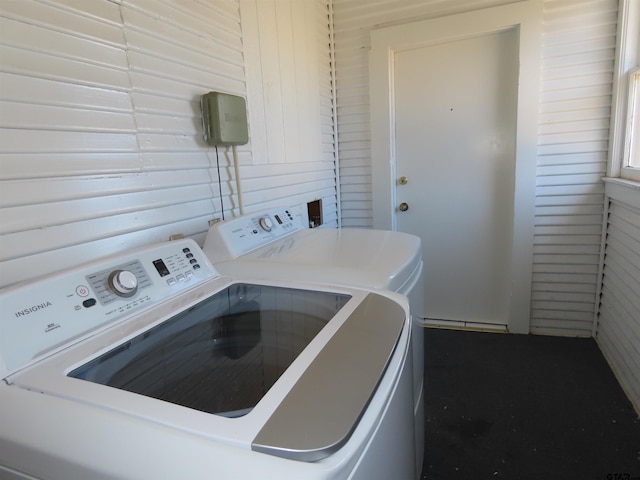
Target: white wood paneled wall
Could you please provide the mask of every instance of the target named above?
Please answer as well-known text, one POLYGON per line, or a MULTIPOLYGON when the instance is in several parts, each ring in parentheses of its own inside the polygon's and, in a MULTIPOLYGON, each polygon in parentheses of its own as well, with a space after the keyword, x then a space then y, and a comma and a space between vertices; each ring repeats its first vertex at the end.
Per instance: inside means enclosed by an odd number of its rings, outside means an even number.
MULTIPOLYGON (((0 213, 0 287, 127 248, 168 239, 179 233, 202 240, 210 219, 221 216, 215 150, 203 144, 199 96, 213 90, 246 96, 256 142, 238 148, 246 212, 269 205, 294 205, 321 197, 328 225, 337 223, 331 102, 327 2, 312 0, 299 9, 296 1, 252 2, 279 12, 290 21, 274 26, 277 35, 259 39, 257 44, 244 45, 243 36, 254 38, 257 24, 243 25, 239 0, 196 1, 138 0, 76 2, 72 0, 3 0, 0 4, 0 213), (261 94, 261 84, 246 79, 244 66, 256 58, 255 49, 281 57, 279 74, 263 83, 265 93, 273 81, 288 88, 280 103, 261 94), (291 38, 307 49, 290 60, 291 38), (282 134, 258 135, 268 125, 282 134), (295 113, 295 130, 282 128, 295 113), (264 118, 256 121, 256 111, 264 118)), ((220 148, 222 197, 227 215, 238 212, 230 150, 220 148)))
MULTIPOLYGON (((591 335, 595 302, 604 195, 601 180, 606 168, 609 120, 615 47, 617 4, 616 0, 544 0, 542 77, 537 176, 531 327, 531 332, 564 335, 591 335)), ((334 0, 334 25, 336 45, 337 108, 343 226, 372 227, 371 155, 369 134, 368 59, 370 31, 374 28, 447 15, 514 2, 496 1, 394 1, 334 0)))
POLYGON ((596 338, 604 354, 636 408, 640 413, 640 198, 637 190, 632 193, 618 186, 607 184, 607 206, 606 235, 603 265, 603 273, 597 332, 596 338))
POLYGON ((250 206, 265 207, 297 204, 311 200, 310 189, 315 197, 323 200, 324 225, 337 226, 337 208, 333 108, 331 78, 328 3, 315 0, 240 0, 248 95, 250 104, 249 121, 254 167, 242 172, 247 191, 245 202, 250 206), (271 176, 269 183, 265 182, 264 176, 271 176))

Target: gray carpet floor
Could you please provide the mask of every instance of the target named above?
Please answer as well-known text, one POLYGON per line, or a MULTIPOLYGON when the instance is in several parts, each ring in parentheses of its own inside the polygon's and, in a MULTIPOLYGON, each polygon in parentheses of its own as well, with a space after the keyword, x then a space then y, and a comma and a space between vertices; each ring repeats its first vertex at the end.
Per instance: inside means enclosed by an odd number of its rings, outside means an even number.
POLYGON ((426 446, 422 478, 430 480, 468 479, 553 480, 640 480, 640 420, 593 339, 501 334, 425 328, 425 378, 426 446))

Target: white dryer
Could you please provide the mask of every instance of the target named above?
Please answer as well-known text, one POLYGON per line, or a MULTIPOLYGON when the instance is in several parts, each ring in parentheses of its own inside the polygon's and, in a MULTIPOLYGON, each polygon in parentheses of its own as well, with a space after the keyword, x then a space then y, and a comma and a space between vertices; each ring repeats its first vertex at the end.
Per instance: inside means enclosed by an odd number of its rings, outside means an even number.
POLYGON ((229 277, 250 276, 268 279, 278 279, 391 290, 408 296, 414 321, 412 337, 414 384, 414 418, 416 441, 416 473, 420 477, 423 463, 425 426, 424 409, 424 338, 421 318, 424 312, 424 287, 422 254, 420 238, 406 233, 367 229, 308 229, 302 219, 287 208, 274 208, 235 218, 215 224, 209 229, 203 249, 218 270, 229 277))
POLYGON ((127 252, 0 292, 0 478, 7 479, 212 479, 264 478, 339 479, 413 478, 412 376, 409 307, 404 297, 388 292, 247 278, 233 281, 218 274, 195 241, 183 240, 127 252))

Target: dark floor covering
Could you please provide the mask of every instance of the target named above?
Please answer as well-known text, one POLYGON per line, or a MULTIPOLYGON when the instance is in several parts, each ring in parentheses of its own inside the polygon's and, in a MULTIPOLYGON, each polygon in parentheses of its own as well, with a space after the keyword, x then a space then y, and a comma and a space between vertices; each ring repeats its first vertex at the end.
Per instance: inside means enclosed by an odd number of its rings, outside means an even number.
POLYGON ((640 420, 593 339, 503 334, 425 328, 425 377, 426 445, 422 478, 430 480, 469 479, 552 480, 623 480, 640 479, 640 420))

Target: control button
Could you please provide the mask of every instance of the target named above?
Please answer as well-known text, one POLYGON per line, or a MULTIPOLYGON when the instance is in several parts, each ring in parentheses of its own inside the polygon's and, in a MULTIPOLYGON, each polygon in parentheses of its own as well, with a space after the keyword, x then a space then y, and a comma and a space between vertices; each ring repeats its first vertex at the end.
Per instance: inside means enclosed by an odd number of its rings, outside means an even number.
POLYGON ((133 272, 126 270, 115 270, 109 277, 109 285, 116 294, 123 297, 128 297, 134 295, 137 290, 138 284, 138 280, 136 276, 133 272))
POLYGON ((191 264, 195 264, 199 262, 195 259, 191 259, 190 262, 191 264))
POLYGON ((168 286, 172 286, 176 284, 176 279, 172 277, 172 278, 167 279, 167 282, 168 286))
POLYGON ((187 258, 189 259, 194 257, 195 256, 191 253, 189 253, 186 255, 186 259, 187 258))
POLYGON ((195 274, 191 271, 187 271, 186 270, 185 275, 187 278, 188 279, 192 278, 194 275, 195 274))
POLYGON ((259 219, 259 224, 263 230, 269 232, 272 230, 273 226, 273 221, 268 217, 263 217, 259 219))
POLYGON ((91 298, 83 301, 82 304, 85 308, 89 308, 95 306, 97 302, 96 299, 92 298, 91 298))
POLYGON ((89 290, 87 286, 83 285, 79 285, 76 289, 76 294, 81 297, 85 297, 89 295, 89 290))
POLYGON ((185 253, 185 254, 190 252, 190 248, 183 248, 183 253, 185 253))
POLYGON ((178 274, 176 278, 178 282, 182 282, 186 281, 186 279, 184 275, 182 274, 178 274))
POLYGON ((193 269, 196 270, 200 269, 201 268, 199 264, 195 264, 194 266, 193 264, 193 269))

